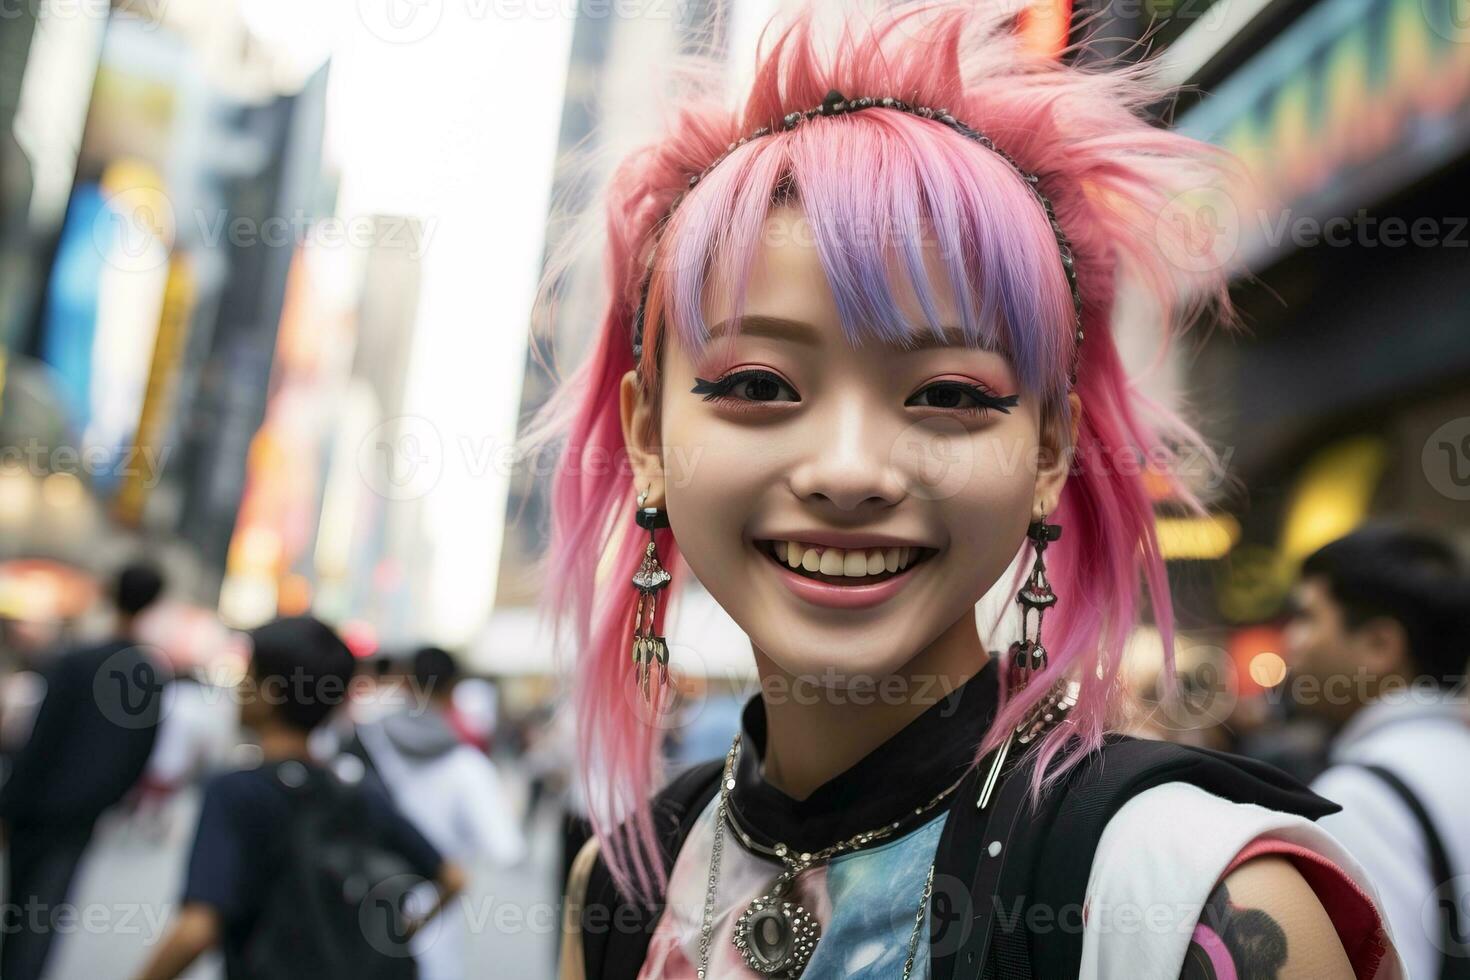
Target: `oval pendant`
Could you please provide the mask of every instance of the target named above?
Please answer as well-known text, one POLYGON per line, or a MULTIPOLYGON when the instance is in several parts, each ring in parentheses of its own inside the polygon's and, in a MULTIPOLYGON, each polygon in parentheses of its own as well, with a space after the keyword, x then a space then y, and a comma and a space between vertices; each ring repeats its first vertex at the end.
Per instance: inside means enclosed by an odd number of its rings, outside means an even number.
POLYGON ((746 908, 736 923, 732 939, 747 966, 765 976, 791 980, 800 976, 820 939, 820 924, 801 904, 771 895, 766 895, 753 900, 746 908))

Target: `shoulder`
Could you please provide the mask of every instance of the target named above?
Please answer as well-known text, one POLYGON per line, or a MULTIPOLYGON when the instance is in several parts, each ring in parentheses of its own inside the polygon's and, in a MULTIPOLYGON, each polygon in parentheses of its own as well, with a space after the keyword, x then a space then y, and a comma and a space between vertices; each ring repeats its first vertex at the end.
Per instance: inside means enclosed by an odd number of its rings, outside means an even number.
POLYGON ((1227 969, 1237 975, 1297 978, 1353 977, 1355 971, 1326 907, 1298 868, 1284 856, 1269 854, 1247 860, 1226 875, 1213 888, 1196 924, 1179 976, 1185 980, 1203 980, 1219 976, 1227 969))
POLYGON ((203 782, 205 795, 220 796, 247 795, 257 793, 270 786, 270 778, 267 772, 260 766, 247 765, 213 774, 203 782))
MULTIPOLYGON (((1181 959, 1202 956, 1212 948, 1220 955, 1244 956, 1244 949, 1230 954, 1231 943, 1247 944, 1257 956, 1276 943, 1290 951, 1290 962, 1280 976, 1336 976, 1343 962, 1363 976, 1372 976, 1390 947, 1372 883, 1363 869, 1334 837, 1307 816, 1222 797, 1189 783, 1171 782, 1153 787, 1130 800, 1108 823, 1096 850, 1086 892, 1089 912, 1084 931, 1084 961, 1106 968, 1142 956, 1162 975, 1176 976, 1181 959), (1128 930, 1123 925, 1141 923, 1148 928, 1128 930), (1139 853, 1150 855, 1146 863, 1136 860, 1139 853)), ((1267 975, 1268 968, 1237 958, 1231 962, 1242 973, 1267 975)))
POLYGON ((1335 764, 1322 772, 1312 783, 1313 790, 1339 803, 1343 809, 1341 813, 1332 815, 1326 825, 1337 830, 1351 831, 1366 824, 1373 835, 1402 834, 1415 823, 1412 813, 1392 787, 1377 775, 1359 765, 1335 764))
POLYGON ((234 807, 259 805, 281 794, 268 771, 260 766, 248 766, 216 773, 203 782, 203 797, 205 804, 234 807))
POLYGON ((257 768, 247 768, 218 773, 207 778, 203 784, 196 833, 196 845, 207 841, 257 839, 270 835, 272 828, 278 828, 287 815, 285 794, 272 783, 268 774, 257 768))
POLYGON ((1128 793, 1171 782, 1191 783, 1227 798, 1252 801, 1276 809, 1298 812, 1313 819, 1338 810, 1337 805, 1313 792, 1305 783, 1275 766, 1251 757, 1213 749, 1111 733, 1083 767, 1087 781, 1073 783, 1078 790, 1094 792, 1114 786, 1128 793))
MULTIPOLYGON (((655 829, 661 838, 667 853, 672 856, 678 853, 696 817, 717 793, 724 759, 712 759, 683 767, 675 772, 651 798, 650 806, 655 822, 655 829)), ((595 884, 608 875, 600 848, 593 846, 597 840, 594 834, 577 857, 586 855, 589 862, 589 874, 595 884)))
POLYGON ((107 666, 124 670, 141 655, 133 648, 115 641, 96 645, 77 648, 61 654, 51 666, 42 673, 49 685, 91 684, 100 670, 107 666))
MULTIPOLYGON (((678 855, 696 819, 718 791, 724 759, 712 759, 678 769, 652 798, 651 805, 655 826, 666 861, 678 855)), ((576 857, 569 878, 569 892, 574 878, 587 907, 597 907, 599 912, 615 916, 630 909, 627 899, 616 886, 594 834, 583 846, 576 857)), ((593 936, 584 929, 584 937, 589 945, 586 953, 589 964, 601 961, 607 941, 606 936, 593 936)))
POLYGON ((666 783, 652 798, 652 807, 656 821, 662 821, 665 831, 677 834, 680 840, 689 826, 690 820, 719 790, 719 780, 724 768, 724 758, 718 758, 688 765, 674 772, 666 783))
MULTIPOLYGON (((1093 854, 1084 895, 1094 917, 1148 911, 1164 916, 1163 908, 1172 910, 1170 916, 1186 916, 1202 907, 1214 885, 1228 869, 1232 860, 1252 841, 1266 834, 1310 846, 1334 849, 1329 836, 1303 816, 1248 803, 1235 802, 1187 782, 1172 781, 1150 787, 1129 799, 1107 820, 1093 854), (1149 854, 1149 861, 1138 861, 1139 854, 1149 854)), ((1187 930, 1190 923, 1182 920, 1170 924, 1187 930)))
POLYGON ((479 781, 491 781, 497 779, 499 774, 499 767, 486 753, 475 747, 462 743, 445 753, 437 763, 446 770, 457 775, 462 774, 479 781))
MULTIPOLYGON (((1043 799, 1040 815, 1048 829, 1038 860, 1039 882, 1060 901, 1070 900, 1081 891, 1079 873, 1106 871, 1110 857, 1121 854, 1123 867, 1133 864, 1132 856, 1172 845, 1195 854, 1221 852, 1225 861, 1253 834, 1275 826, 1311 827, 1312 821, 1339 808, 1290 775, 1256 760, 1217 751, 1110 734, 1100 747, 1087 754, 1043 799)), ((1168 874, 1167 862, 1159 861, 1148 864, 1153 873, 1168 874)))

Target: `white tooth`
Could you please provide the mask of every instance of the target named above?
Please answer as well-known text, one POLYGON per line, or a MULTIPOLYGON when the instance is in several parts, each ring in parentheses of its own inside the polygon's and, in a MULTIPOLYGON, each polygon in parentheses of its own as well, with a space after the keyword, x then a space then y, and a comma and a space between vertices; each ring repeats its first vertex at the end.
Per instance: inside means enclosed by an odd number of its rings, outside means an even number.
POLYGON ((867 552, 866 569, 867 574, 873 575, 884 571, 885 566, 883 550, 879 549, 875 549, 867 552))
POLYGON ((824 574, 833 575, 843 575, 845 566, 844 558, 845 552, 839 549, 829 547, 822 552, 819 567, 819 571, 824 574))
POLYGON ((884 568, 890 572, 897 571, 899 566, 899 554, 901 549, 895 546, 887 548, 883 550, 883 556, 884 568))
POLYGON ((910 562, 913 549, 910 547, 900 547, 899 568, 906 568, 910 562))
POLYGON ((805 548, 797 542, 793 541, 785 542, 787 549, 787 563, 792 569, 802 567, 805 548))
POLYGON ((801 562, 801 566, 804 570, 814 572, 819 571, 822 562, 821 555, 813 549, 808 548, 804 552, 801 562))
POLYGON ((785 562, 788 550, 788 543, 785 541, 776 541, 774 544, 774 552, 779 561, 785 562))
POLYGON ((852 577, 860 577, 867 575, 867 562, 865 553, 859 550, 844 551, 843 568, 843 574, 852 577))

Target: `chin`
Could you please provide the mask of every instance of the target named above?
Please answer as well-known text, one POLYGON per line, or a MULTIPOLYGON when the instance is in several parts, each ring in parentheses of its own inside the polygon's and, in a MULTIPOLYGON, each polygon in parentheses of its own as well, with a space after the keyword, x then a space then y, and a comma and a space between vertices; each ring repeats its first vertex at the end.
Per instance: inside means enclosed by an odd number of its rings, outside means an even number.
POLYGON ((854 687, 867 688, 900 671, 910 662, 917 651, 908 645, 897 647, 869 642, 842 642, 839 648, 823 653, 823 648, 833 641, 830 637, 813 640, 812 644, 777 643, 776 648, 761 647, 766 656, 786 674, 806 679, 806 684, 838 690, 854 687), (895 649, 905 651, 896 656, 895 649))

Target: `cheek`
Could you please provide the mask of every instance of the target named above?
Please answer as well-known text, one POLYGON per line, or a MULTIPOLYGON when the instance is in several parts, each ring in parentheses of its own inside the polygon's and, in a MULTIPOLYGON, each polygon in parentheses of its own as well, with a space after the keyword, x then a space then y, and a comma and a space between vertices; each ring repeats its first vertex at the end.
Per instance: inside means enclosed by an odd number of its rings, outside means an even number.
POLYGON ((780 479, 785 464, 780 453, 760 438, 758 429, 733 426, 705 412, 678 411, 666 415, 662 430, 666 504, 672 530, 684 556, 696 574, 706 584, 719 573, 724 558, 738 553, 743 531, 763 497, 764 491, 780 479))
POLYGON ((1031 519, 1035 478, 1023 467, 1013 472, 1002 469, 978 469, 965 483, 959 493, 941 502, 941 509, 951 537, 951 560, 973 569, 979 579, 981 592, 987 589, 1013 559, 1031 519))
POLYGON ((1038 443, 1033 420, 1022 416, 1006 417, 977 432, 938 434, 923 452, 912 455, 918 464, 909 468, 914 493, 934 501, 947 525, 955 545, 973 553, 996 551, 1012 557, 1029 521, 1036 487, 1038 443), (943 459, 943 466, 924 465, 943 459))

